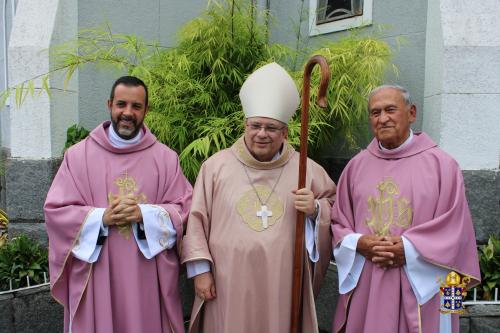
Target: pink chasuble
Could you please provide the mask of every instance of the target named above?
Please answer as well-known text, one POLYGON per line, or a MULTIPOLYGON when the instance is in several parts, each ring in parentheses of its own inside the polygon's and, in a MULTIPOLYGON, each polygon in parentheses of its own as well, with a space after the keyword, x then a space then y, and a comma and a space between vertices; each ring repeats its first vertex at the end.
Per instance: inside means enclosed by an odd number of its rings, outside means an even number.
MULTIPOLYGON (((412 142, 397 152, 381 151, 375 138, 369 146, 350 161, 340 178, 337 199, 332 211, 333 247, 339 244, 346 235, 353 233, 387 235, 403 235, 412 243, 423 259, 433 264, 471 276, 471 287, 479 282, 480 277, 474 229, 466 199, 461 171, 456 161, 436 146, 425 133, 415 135, 412 142)), ((333 332, 345 331, 354 333, 439 332, 439 292, 424 305, 419 305, 403 268, 381 269, 366 260, 359 281, 354 290, 344 295, 340 295, 333 324, 333 332)), ((452 315, 453 332, 458 332, 458 315, 452 315)))
POLYGON ((108 141, 106 130, 111 125, 108 120, 91 132, 90 136, 67 151, 47 196, 44 208, 49 242, 49 260, 52 296, 65 308, 65 332, 69 332, 70 322, 72 332, 119 333, 153 332, 184 332, 182 311, 178 283, 179 267, 178 252, 183 231, 183 224, 186 220, 191 200, 192 188, 182 173, 176 153, 157 141, 153 134, 144 126, 144 135, 138 144, 124 148, 114 148, 108 141), (78 237, 87 217, 94 208, 106 208, 111 197, 133 194, 140 203, 159 205, 168 213, 177 233, 177 246, 170 250, 165 250, 148 261, 140 251, 130 227, 120 228, 112 226, 101 250, 98 260, 91 265, 72 256, 72 248, 78 245, 78 237))

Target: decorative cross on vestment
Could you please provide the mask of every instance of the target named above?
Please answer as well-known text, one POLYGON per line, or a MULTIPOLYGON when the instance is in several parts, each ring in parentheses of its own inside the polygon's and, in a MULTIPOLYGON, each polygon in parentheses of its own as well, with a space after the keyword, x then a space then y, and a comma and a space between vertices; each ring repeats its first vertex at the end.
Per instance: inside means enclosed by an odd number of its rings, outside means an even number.
MULTIPOLYGON (((128 175, 128 171, 125 170, 123 179, 119 177, 115 179, 114 184, 119 188, 119 193, 116 195, 111 192, 108 193, 108 203, 111 203, 114 199, 118 198, 122 200, 129 197, 135 200, 139 204, 143 204, 147 203, 147 196, 143 193, 138 193, 137 183, 134 177, 128 175)), ((125 239, 129 239, 132 232, 131 224, 118 225, 119 232, 125 239)))
POLYGON ((272 211, 268 211, 266 205, 262 205, 261 208, 261 210, 256 212, 257 216, 262 218, 262 225, 264 229, 267 229, 269 225, 268 222, 268 217, 271 217, 272 215, 272 211))

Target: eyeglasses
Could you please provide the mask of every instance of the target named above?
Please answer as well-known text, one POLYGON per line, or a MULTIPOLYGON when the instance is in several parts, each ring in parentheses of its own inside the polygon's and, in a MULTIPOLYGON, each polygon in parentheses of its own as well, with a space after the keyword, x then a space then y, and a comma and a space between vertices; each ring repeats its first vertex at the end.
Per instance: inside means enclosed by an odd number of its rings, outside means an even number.
POLYGON ((278 127, 271 125, 272 126, 267 126, 257 123, 247 123, 246 126, 247 126, 253 131, 258 132, 262 129, 266 132, 270 134, 275 134, 284 129, 287 126, 278 127))

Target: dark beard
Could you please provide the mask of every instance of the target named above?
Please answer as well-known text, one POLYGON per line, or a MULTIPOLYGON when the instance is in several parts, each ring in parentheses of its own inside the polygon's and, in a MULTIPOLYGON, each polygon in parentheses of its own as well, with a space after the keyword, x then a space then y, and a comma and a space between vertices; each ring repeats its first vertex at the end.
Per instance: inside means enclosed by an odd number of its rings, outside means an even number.
POLYGON ((131 117, 123 116, 118 117, 118 122, 116 122, 111 116, 111 122, 114 130, 117 135, 121 138, 125 140, 129 140, 134 138, 142 128, 142 122, 138 124, 137 123, 135 118, 131 117), (133 132, 129 135, 125 135, 120 133, 118 127, 118 123, 120 120, 125 120, 127 121, 131 120, 134 124, 135 128, 133 132))

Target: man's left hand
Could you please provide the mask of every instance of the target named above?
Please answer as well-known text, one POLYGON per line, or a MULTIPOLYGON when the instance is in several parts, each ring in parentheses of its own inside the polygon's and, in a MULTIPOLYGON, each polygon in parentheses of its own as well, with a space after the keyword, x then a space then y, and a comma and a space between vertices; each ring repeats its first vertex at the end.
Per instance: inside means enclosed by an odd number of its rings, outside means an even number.
POLYGON ((372 259, 372 262, 376 264, 382 268, 397 268, 401 267, 406 264, 403 242, 401 236, 385 236, 383 240, 390 241, 393 245, 375 246, 373 249, 374 252, 382 254, 379 256, 375 255, 372 259), (382 255, 386 253, 392 253, 393 257, 389 259, 385 256, 382 255))
POLYGON ((314 216, 315 212, 314 194, 311 190, 306 188, 301 188, 303 189, 294 190, 291 192, 295 194, 295 208, 300 211, 304 213, 309 217, 314 216))
POLYGON ((142 222, 143 216, 142 218, 142 213, 139 206, 138 206, 137 202, 132 196, 128 196, 120 201, 120 203, 113 209, 112 213, 113 219, 117 221, 115 225, 119 225, 128 224, 142 222))

